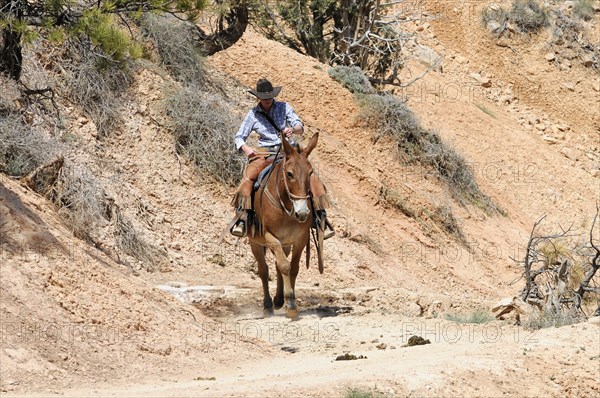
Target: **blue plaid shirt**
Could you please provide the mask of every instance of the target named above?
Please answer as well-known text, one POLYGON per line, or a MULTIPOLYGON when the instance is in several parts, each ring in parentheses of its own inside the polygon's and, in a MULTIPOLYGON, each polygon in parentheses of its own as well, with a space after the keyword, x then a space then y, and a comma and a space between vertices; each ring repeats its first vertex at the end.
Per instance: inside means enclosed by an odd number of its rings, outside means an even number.
MULTIPOLYGON (((236 149, 240 149, 252 131, 255 131, 259 136, 258 144, 262 147, 276 145, 280 144, 280 137, 279 133, 264 115, 264 110, 258 105, 248 112, 240 128, 235 136, 235 141, 236 149)), ((299 125, 304 127, 300 119, 288 103, 274 100, 269 115, 280 130, 287 126, 294 127, 299 125)))

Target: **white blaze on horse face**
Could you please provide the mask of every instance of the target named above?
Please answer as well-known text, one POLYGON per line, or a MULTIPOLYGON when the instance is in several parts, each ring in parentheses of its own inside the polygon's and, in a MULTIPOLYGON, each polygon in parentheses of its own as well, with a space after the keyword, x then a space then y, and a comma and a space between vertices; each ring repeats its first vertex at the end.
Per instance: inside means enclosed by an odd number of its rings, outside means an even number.
POLYGON ((293 202, 294 213, 298 221, 302 223, 306 221, 310 212, 308 206, 308 200, 306 199, 298 199, 300 200, 295 200, 291 201, 293 202))

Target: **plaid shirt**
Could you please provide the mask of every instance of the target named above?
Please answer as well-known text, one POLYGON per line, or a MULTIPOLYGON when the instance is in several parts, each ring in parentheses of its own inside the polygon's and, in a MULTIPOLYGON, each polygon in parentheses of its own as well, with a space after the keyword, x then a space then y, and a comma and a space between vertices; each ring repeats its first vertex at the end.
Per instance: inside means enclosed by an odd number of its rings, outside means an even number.
MULTIPOLYGON (((240 128, 235 136, 235 145, 238 150, 244 145, 246 140, 253 130, 259 135, 258 145, 262 147, 276 145, 280 144, 280 137, 279 133, 264 115, 264 110, 258 105, 248 112, 240 128)), ((299 125, 303 127, 303 124, 291 106, 285 102, 279 102, 274 99, 269 115, 278 127, 283 130, 286 126, 295 127, 299 125)))

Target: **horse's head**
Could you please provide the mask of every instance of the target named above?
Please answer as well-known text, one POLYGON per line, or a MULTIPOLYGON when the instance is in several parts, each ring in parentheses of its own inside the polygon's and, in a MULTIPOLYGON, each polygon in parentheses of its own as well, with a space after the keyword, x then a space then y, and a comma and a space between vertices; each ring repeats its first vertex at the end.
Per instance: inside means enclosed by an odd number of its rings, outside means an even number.
POLYGON ((286 139, 282 136, 282 143, 285 156, 285 160, 283 164, 283 178, 285 189, 289 198, 293 205, 293 213, 297 220, 302 223, 306 221, 310 213, 308 202, 311 176, 313 172, 312 166, 308 160, 308 156, 315 147, 318 140, 318 133, 315 133, 306 147, 302 150, 299 146, 295 148, 290 145, 286 139))

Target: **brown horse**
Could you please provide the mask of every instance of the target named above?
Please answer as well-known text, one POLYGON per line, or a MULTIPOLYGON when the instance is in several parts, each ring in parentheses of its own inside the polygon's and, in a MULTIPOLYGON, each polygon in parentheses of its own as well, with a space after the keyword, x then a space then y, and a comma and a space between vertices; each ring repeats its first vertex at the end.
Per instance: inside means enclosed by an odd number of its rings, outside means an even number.
POLYGON ((283 306, 285 299, 287 317, 296 318, 298 314, 295 298, 295 284, 299 269, 300 259, 309 239, 313 216, 309 197, 310 179, 313 170, 308 157, 317 144, 318 132, 310 140, 304 149, 292 147, 282 135, 283 159, 275 164, 263 190, 262 186, 254 195, 253 201, 257 219, 260 223, 259 233, 248 235, 252 252, 258 264, 258 272, 262 282, 264 294, 264 311, 270 312, 283 306), (267 247, 276 257, 277 287, 273 302, 269 292, 269 272, 265 257, 267 247), (291 261, 286 257, 292 252, 291 261))

